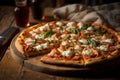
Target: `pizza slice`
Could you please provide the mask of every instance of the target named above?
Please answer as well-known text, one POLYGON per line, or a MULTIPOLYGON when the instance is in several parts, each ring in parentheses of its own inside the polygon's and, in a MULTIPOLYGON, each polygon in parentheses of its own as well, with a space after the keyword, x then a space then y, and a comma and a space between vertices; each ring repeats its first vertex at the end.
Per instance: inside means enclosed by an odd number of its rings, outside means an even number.
POLYGON ((111 29, 105 26, 96 24, 93 24, 94 31, 92 35, 84 39, 85 41, 86 39, 87 47, 84 47, 83 51, 82 49, 82 55, 84 59, 84 60, 86 66, 90 65, 94 66, 96 65, 96 66, 101 63, 104 64, 102 63, 108 62, 109 64, 109 61, 116 59, 119 57, 120 57, 120 46, 119 41, 120 43, 120 37, 118 33, 111 29), (95 65, 93 65, 94 63, 95 65))
POLYGON ((71 67, 69 66, 73 67, 71 66, 78 67, 83 67, 84 65, 84 61, 82 55, 80 51, 81 50, 79 45, 74 45, 74 43, 70 42, 66 40, 67 41, 62 41, 59 48, 55 48, 51 50, 51 52, 47 54, 42 57, 41 58, 40 60, 45 63, 57 65, 67 66, 71 67))
POLYGON ((38 24, 36 25, 35 25, 31 27, 24 29, 18 36, 15 42, 15 45, 18 51, 25 56, 29 57, 31 56, 35 56, 48 53, 52 50, 51 49, 58 47, 59 47, 60 39, 59 41, 60 33, 57 33, 51 29, 50 30, 50 26, 47 25, 49 24, 38 24))

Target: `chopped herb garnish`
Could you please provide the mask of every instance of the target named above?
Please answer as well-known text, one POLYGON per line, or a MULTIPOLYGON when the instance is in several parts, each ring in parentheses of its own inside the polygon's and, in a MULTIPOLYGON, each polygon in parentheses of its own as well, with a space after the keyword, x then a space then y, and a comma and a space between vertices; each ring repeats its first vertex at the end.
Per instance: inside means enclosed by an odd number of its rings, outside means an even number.
POLYGON ((97 35, 98 34, 101 34, 102 35, 106 33, 106 30, 96 30, 97 35))
POLYGON ((67 36, 69 37, 66 39, 70 40, 71 36, 67 36))
POLYGON ((44 49, 44 46, 41 46, 42 49, 44 49))
POLYGON ((46 31, 44 34, 44 38, 50 37, 50 36, 54 34, 54 32, 50 30, 46 31))
POLYGON ((87 39, 90 45, 95 46, 97 46, 97 44, 95 40, 91 39, 87 39))
POLYGON ((91 26, 88 24, 87 24, 85 25, 81 28, 81 31, 85 30, 89 27, 91 26))
POLYGON ((75 43, 78 44, 78 40, 76 40, 75 43))
POLYGON ((75 29, 70 29, 70 32, 74 34, 77 34, 79 32, 75 29))

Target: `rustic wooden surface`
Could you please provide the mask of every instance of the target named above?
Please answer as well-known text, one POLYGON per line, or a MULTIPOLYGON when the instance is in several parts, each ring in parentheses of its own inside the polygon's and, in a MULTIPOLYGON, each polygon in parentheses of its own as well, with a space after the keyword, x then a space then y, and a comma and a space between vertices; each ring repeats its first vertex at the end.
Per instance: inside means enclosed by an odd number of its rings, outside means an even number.
MULTIPOLYGON (((97 77, 107 76, 109 75, 105 75, 109 73, 109 72, 111 73, 113 70, 113 73, 117 71, 115 70, 120 71, 119 66, 120 68, 120 59, 117 58, 116 60, 116 58, 111 61, 110 62, 109 64, 108 60, 106 64, 104 60, 104 63, 98 65, 98 64, 92 67, 89 66, 88 68, 88 66, 84 67, 77 67, 79 68, 64 66, 60 66, 47 64, 40 62, 40 59, 43 55, 36 56, 28 58, 24 57, 17 49, 15 46, 15 41, 18 35, 16 35, 11 42, 10 47, 11 54, 15 61, 21 64, 22 66, 23 64, 25 68, 26 67, 32 70, 48 74, 60 76, 64 76, 79 77, 84 77, 82 76, 89 77, 87 76, 91 77, 90 76, 92 77, 93 75, 97 77), (114 69, 117 68, 119 69, 114 69), (96 66, 98 67, 95 67, 96 66), (100 75, 102 76, 99 76, 100 75)), ((115 74, 113 75, 112 76, 112 77, 116 75, 117 76, 119 76, 115 74)), ((108 74, 110 75, 112 74, 108 74)))
MULTIPOLYGON (((26 67, 24 67, 24 64, 20 64, 16 61, 15 61, 11 55, 10 48, 8 48, 3 58, 0 63, 0 80, 97 80, 95 79, 102 80, 120 80, 120 75, 116 76, 109 75, 107 76, 100 77, 101 75, 98 77, 94 76, 94 75, 91 77, 82 76, 80 77, 72 77, 58 76, 46 74, 39 72, 29 69, 26 67)), ((8 6, 0 6, 0 33, 1 33, 6 29, 11 26, 15 26, 16 28, 15 19, 14 21, 13 11, 14 7, 8 6)), ((31 20, 33 18, 30 18, 30 21, 31 22, 34 20, 31 20)))

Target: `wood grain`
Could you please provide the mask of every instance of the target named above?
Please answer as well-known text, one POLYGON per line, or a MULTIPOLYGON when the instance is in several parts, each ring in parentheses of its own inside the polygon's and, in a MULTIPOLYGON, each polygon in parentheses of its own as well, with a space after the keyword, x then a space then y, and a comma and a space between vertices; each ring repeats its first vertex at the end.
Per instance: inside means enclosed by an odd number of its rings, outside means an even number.
POLYGON ((6 28, 7 30, 8 26, 9 28, 12 23, 14 19, 13 13, 14 7, 4 7, 4 9, 3 7, 1 11, 3 12, 0 12, 2 15, 1 19, 2 18, 0 21, 0 33, 2 33, 6 28))
MULTIPOLYGON (((8 48, 3 58, 0 63, 0 80, 18 80, 19 73, 21 68, 21 65, 17 64, 13 58, 11 57, 9 48, 8 48)), ((0 33, 1 33, 6 29, 11 26, 12 23, 14 19, 13 12, 13 8, 15 7, 4 6, 0 6, 0 33)))

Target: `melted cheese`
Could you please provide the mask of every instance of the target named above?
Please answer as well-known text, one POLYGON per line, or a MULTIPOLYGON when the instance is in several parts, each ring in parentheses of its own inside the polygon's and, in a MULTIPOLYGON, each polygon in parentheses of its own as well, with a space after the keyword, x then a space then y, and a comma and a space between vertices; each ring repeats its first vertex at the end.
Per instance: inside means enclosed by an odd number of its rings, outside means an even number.
POLYGON ((74 48, 74 49, 78 50, 82 50, 81 49, 79 45, 75 45, 74 48))
POLYGON ((57 23, 56 21, 56 25, 60 27, 63 26, 63 23, 58 21, 57 23))
POLYGON ((83 50, 82 53, 84 55, 88 55, 88 57, 91 53, 91 51, 87 49, 88 50, 83 50))
POLYGON ((88 27, 87 30, 93 31, 95 29, 92 27, 88 27))
POLYGON ((113 39, 104 39, 106 40, 102 40, 102 42, 107 42, 112 44, 113 43, 113 39))
POLYGON ((75 34, 70 34, 71 37, 75 37, 77 35, 75 34))
POLYGON ((37 35, 36 34, 36 33, 32 31, 28 32, 33 36, 37 35))
POLYGON ((62 43, 60 43, 64 46, 66 46, 68 43, 66 41, 62 41, 62 43))
POLYGON ((98 47, 97 48, 101 51, 107 51, 108 50, 108 46, 106 45, 102 45, 98 47))
POLYGON ((42 45, 38 45, 33 48, 37 50, 38 50, 38 51, 43 49, 42 45))
POLYGON ((26 38, 25 41, 26 44, 29 45, 33 45, 35 42, 36 41, 31 38, 26 38))
POLYGON ((42 27, 39 27, 40 31, 42 31, 46 29, 44 26, 40 26, 42 27))
POLYGON ((28 33, 32 34, 35 32, 31 31, 28 33))
POLYGON ((64 51, 60 54, 64 57, 72 57, 73 54, 72 51, 68 50, 64 51))
POLYGON ((48 43, 46 43, 42 44, 42 45, 44 49, 47 48, 48 48, 48 43))
POLYGON ((44 39, 50 41, 55 40, 53 38, 49 37, 44 39))
POLYGON ((75 23, 76 22, 68 22, 67 25, 68 27, 72 27, 75 23))
POLYGON ((83 25, 80 21, 77 25, 80 30, 83 26, 83 25))
POLYGON ((40 31, 47 30, 49 28, 49 24, 48 23, 43 26, 40 26, 39 29, 40 31))
POLYGON ((86 39, 82 39, 78 41, 83 44, 88 44, 88 41, 86 39))
POLYGON ((48 22, 47 24, 44 25, 44 27, 48 28, 49 26, 48 22))
POLYGON ((37 51, 48 48, 48 43, 42 43, 44 44, 40 44, 34 47, 34 49, 39 50, 37 51))
POLYGON ((67 35, 68 34, 63 34, 62 33, 61 38, 65 38, 67 35))
POLYGON ((90 47, 87 45, 80 45, 85 48, 90 47))
POLYGON ((43 39, 45 37, 43 35, 37 34, 35 35, 35 39, 43 39))

